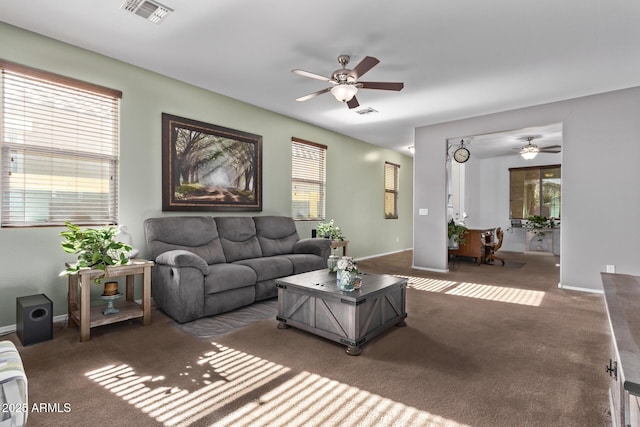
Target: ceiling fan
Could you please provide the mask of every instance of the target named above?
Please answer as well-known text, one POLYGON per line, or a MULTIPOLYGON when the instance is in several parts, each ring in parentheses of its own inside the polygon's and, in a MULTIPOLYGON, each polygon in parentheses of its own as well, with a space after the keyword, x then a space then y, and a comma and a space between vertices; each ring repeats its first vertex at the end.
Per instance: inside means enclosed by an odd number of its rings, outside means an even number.
POLYGON ((339 55, 338 61, 342 68, 334 71, 329 78, 318 74, 298 69, 292 70, 292 73, 306 77, 330 83, 332 86, 298 98, 295 101, 305 101, 325 93, 330 92, 338 101, 346 103, 350 109, 358 107, 359 104, 355 96, 359 89, 370 89, 399 91, 403 89, 404 83, 382 82, 361 82, 357 80, 381 61, 373 57, 367 56, 352 69, 345 68, 350 60, 350 55, 339 55))
POLYGON ((519 151, 520 156, 526 160, 530 160, 536 157, 538 153, 560 153, 561 145, 554 145, 542 147, 539 147, 531 142, 534 139, 539 138, 539 136, 529 136, 527 137, 519 138, 527 141, 527 144, 519 148, 513 148, 519 151))

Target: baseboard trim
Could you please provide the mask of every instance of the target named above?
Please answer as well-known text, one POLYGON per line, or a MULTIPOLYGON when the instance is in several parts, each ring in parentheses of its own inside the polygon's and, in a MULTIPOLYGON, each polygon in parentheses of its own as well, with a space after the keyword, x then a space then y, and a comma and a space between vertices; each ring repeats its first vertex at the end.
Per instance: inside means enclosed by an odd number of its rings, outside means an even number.
MULTIPOLYGON (((16 332, 17 324, 9 325, 0 327, 0 337, 7 334, 16 332)), ((60 322, 67 322, 68 314, 61 314, 63 315, 54 316, 52 320, 53 324, 60 322)), ((142 300, 140 299, 135 300, 138 304, 142 304, 142 300)), ((151 305, 153 308, 154 303, 152 298, 151 301, 151 305)))
MULTIPOLYGON (((0 328, 0 336, 5 335, 16 332, 17 325, 15 324, 11 324, 13 325, 9 325, 1 327, 0 328)), ((67 314, 63 314, 63 315, 54 316, 52 320, 53 323, 60 322, 66 322, 67 318, 67 314)))
POLYGON ((596 289, 579 287, 569 286, 565 286, 560 283, 558 283, 558 288, 568 290, 572 290, 584 292, 600 294, 604 294, 604 291, 600 289, 596 289))
POLYGON ((442 273, 446 273, 449 272, 449 269, 439 269, 422 267, 414 266, 416 265, 412 264, 412 268, 414 269, 426 271, 442 273))
POLYGON ((414 248, 409 248, 405 249, 402 249, 395 251, 378 254, 362 257, 357 258, 356 261, 364 260, 372 258, 375 258, 388 255, 404 252, 412 250, 414 248))

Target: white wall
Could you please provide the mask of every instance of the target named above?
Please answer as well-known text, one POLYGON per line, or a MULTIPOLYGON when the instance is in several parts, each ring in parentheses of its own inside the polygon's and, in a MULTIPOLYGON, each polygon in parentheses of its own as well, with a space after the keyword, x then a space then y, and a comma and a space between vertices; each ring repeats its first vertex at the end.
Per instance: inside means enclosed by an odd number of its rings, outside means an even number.
MULTIPOLYGON (((614 264, 618 273, 640 274, 640 251, 636 242, 640 240, 640 226, 633 219, 640 208, 640 167, 640 87, 450 122, 415 129, 414 184, 414 266, 421 268, 443 271, 447 269, 446 245, 445 164, 445 142, 449 137, 490 133, 563 122, 562 185, 561 267, 560 278, 561 286, 601 290, 600 273, 607 264, 614 264), (429 208, 429 216, 417 215, 419 208, 429 208)), ((475 205, 476 199, 468 199, 468 206, 475 205)), ((482 190, 475 198, 487 194, 482 190)), ((476 215, 484 221, 482 213, 476 215)))

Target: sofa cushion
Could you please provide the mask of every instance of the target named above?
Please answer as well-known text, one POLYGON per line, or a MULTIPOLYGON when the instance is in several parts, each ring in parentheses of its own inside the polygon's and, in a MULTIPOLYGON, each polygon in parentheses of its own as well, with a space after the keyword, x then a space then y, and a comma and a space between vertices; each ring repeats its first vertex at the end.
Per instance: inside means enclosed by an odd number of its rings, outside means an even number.
POLYGON ((234 264, 217 264, 209 266, 209 275, 205 277, 204 291, 205 295, 236 289, 248 286, 252 286, 256 283, 257 277, 253 269, 246 266, 234 264))
POLYGON ((293 266, 290 260, 284 257, 278 256, 273 257, 265 257, 242 260, 237 261, 233 264, 241 264, 252 268, 256 273, 257 277, 257 281, 261 281, 283 277, 293 274, 293 266))
POLYGON ((171 217, 149 218, 144 221, 144 227, 149 259, 154 260, 159 254, 172 250, 185 250, 200 256, 208 265, 226 262, 222 246, 219 237, 216 224, 213 217, 171 217))
POLYGON ((226 291, 214 294, 205 295, 204 300, 204 316, 210 316, 231 311, 232 310, 251 304, 256 301, 255 294, 255 286, 247 286, 247 287, 226 291))
POLYGON ((293 253, 293 248, 299 238, 293 219, 289 217, 277 216, 257 216, 253 218, 255 223, 256 232, 261 248, 263 256, 270 256, 293 253))
POLYGON ((226 261, 230 263, 234 261, 262 257, 262 252, 256 234, 256 230, 254 220, 250 217, 216 217, 215 220, 220 240, 224 253, 226 261))
POLYGON ((256 283, 255 287, 255 301, 260 301, 277 297, 278 293, 276 283, 276 279, 269 279, 271 280, 260 281, 256 283))
POLYGON ((292 263, 293 267, 293 274, 299 274, 311 271, 316 270, 327 268, 327 263, 324 258, 317 255, 311 254, 289 254, 287 255, 282 255, 282 257, 286 258, 292 263))

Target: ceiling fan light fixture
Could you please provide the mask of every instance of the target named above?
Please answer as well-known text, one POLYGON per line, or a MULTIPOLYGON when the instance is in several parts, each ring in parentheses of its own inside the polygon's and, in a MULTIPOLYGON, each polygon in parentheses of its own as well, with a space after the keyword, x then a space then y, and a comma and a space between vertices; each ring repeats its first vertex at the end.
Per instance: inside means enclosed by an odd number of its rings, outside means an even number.
POLYGON ((526 160, 530 160, 535 158, 537 155, 539 151, 538 147, 532 144, 523 147, 520 153, 521 157, 526 160))
POLYGON ((340 102, 344 103, 349 101, 355 96, 357 92, 357 88, 355 85, 345 84, 340 84, 331 88, 331 92, 334 97, 340 102))
POLYGON ((531 143, 532 140, 536 138, 536 136, 530 136, 525 138, 528 143, 521 148, 520 154, 523 159, 528 160, 534 159, 540 151, 537 145, 531 143))

